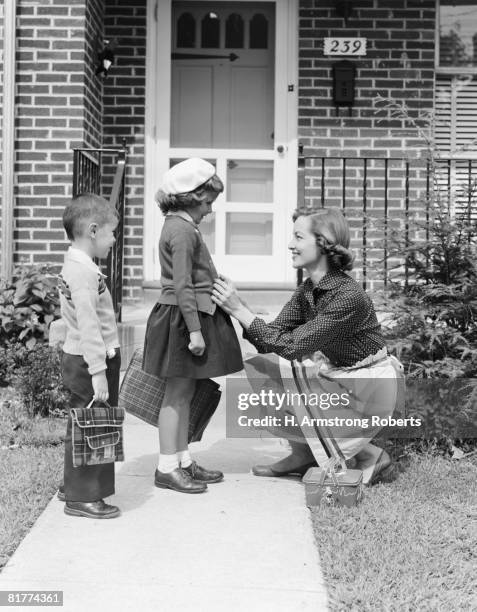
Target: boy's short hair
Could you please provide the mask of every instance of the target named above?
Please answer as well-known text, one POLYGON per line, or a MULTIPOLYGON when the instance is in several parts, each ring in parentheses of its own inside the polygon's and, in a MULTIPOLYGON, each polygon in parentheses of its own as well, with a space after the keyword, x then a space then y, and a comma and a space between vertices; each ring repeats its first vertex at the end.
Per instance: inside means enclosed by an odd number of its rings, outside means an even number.
POLYGON ((108 223, 112 223, 119 220, 119 216, 115 208, 109 204, 109 202, 102 197, 96 194, 85 192, 74 197, 66 207, 63 214, 63 225, 69 240, 74 240, 83 235, 88 223, 95 223, 100 227, 108 223))

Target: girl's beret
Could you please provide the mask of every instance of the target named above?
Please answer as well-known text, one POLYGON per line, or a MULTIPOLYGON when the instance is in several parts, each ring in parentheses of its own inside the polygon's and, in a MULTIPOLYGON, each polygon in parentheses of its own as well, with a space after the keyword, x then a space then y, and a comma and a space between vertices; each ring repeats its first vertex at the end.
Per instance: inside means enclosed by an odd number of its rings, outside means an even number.
POLYGON ((175 194, 191 192, 211 178, 216 173, 215 168, 212 164, 201 158, 189 158, 175 165, 164 173, 161 189, 164 193, 171 195, 175 194))

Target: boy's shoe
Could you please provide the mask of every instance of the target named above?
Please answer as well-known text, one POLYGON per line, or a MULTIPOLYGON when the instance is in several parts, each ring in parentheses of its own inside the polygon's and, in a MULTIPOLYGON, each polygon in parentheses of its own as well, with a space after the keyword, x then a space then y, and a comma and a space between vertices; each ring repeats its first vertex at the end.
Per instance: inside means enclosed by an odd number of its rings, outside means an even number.
POLYGON ((156 487, 167 488, 180 492, 189 493, 201 493, 207 491, 207 483, 195 481, 185 469, 177 468, 169 473, 164 473, 156 469, 155 474, 154 483, 156 487))
POLYGON ((118 507, 107 504, 101 499, 94 502, 78 502, 66 501, 64 509, 65 514, 75 516, 99 519, 107 519, 114 518, 120 515, 120 511, 118 507))
POLYGON ((195 481, 207 483, 216 483, 222 481, 224 477, 224 475, 221 471, 217 470, 208 470, 198 465, 196 461, 193 461, 190 466, 181 469, 185 470, 195 481))
POLYGON ((60 486, 57 493, 57 499, 62 502, 66 502, 66 498, 63 487, 61 486, 60 486))

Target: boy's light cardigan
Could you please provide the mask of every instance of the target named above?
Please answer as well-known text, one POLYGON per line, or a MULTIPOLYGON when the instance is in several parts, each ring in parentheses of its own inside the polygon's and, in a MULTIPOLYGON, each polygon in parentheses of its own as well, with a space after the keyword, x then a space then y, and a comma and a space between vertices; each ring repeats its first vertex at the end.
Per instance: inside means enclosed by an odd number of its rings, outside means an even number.
POLYGON ((106 370, 106 357, 108 350, 119 348, 119 341, 116 320, 110 293, 106 286, 105 277, 99 268, 87 254, 79 249, 71 247, 67 251, 59 279, 59 285, 61 313, 66 329, 66 336, 63 348, 63 352, 75 355, 82 355, 88 366, 88 371, 91 375, 106 370))

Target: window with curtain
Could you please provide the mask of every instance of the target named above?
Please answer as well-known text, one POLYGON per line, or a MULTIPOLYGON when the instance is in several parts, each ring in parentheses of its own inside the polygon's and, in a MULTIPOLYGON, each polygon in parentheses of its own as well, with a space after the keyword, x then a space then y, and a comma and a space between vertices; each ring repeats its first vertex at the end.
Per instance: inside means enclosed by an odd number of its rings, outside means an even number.
POLYGON ((475 189, 477 182, 477 0, 438 0, 438 43, 436 52, 435 107, 435 144, 439 156, 445 159, 439 164, 438 183, 454 211, 469 212, 475 217, 477 205, 475 198, 475 189))
POLYGON ((438 57, 438 67, 456 67, 477 68, 477 2, 473 0, 439 0, 439 34, 438 57))
POLYGON ((477 157, 477 0, 440 0, 438 4, 438 35, 439 43, 436 50, 435 112, 436 116, 435 137, 436 144, 440 152, 453 157, 477 157))

